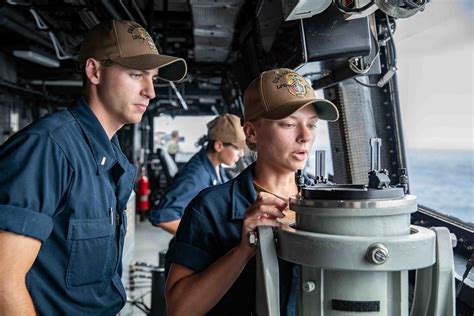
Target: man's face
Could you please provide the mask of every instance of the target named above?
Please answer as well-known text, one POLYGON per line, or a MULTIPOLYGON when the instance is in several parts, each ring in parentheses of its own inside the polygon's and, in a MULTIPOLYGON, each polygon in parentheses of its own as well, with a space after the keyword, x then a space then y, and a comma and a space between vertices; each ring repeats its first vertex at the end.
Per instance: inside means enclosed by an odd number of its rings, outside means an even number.
POLYGON ((109 66, 100 66, 100 75, 99 82, 97 86, 97 94, 100 101, 103 105, 110 123, 119 127, 126 124, 138 123, 141 119, 148 106, 151 99, 155 98, 154 81, 158 73, 157 69, 142 71, 127 68, 115 63, 109 66))
POLYGON ((260 119, 255 124, 256 141, 257 159, 263 163, 271 165, 275 171, 286 172, 293 172, 304 167, 310 150, 315 138, 315 134, 316 124, 318 119, 317 114, 313 106, 305 106, 289 116, 279 120, 260 119))

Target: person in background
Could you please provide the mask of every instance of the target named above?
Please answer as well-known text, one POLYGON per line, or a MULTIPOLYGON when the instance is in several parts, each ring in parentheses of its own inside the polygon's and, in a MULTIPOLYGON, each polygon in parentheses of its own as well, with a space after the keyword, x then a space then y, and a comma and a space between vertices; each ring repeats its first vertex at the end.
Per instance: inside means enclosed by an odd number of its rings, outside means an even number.
POLYGON ((154 226, 158 226, 175 236, 181 218, 187 205, 200 191, 208 187, 226 182, 228 179, 221 164, 234 165, 242 155, 245 147, 245 135, 240 123, 241 119, 237 116, 232 114, 226 114, 217 117, 208 123, 207 143, 204 148, 194 155, 182 169, 176 175, 170 186, 161 199, 157 207, 153 209, 150 214, 150 220, 154 226))
POLYGON ((134 22, 113 20, 98 24, 84 37, 79 56, 79 65, 83 74, 84 86, 83 96, 67 109, 46 116, 12 136, 0 149, 0 315, 116 315, 126 303, 127 297, 121 281, 123 244, 126 230, 126 205, 135 182, 136 169, 127 159, 121 150, 116 133, 125 124, 134 124, 140 121, 150 101, 155 98, 154 83, 157 77, 170 81, 180 80, 186 75, 187 67, 183 59, 159 54, 153 40, 143 27, 134 22))
POLYGON ((171 138, 165 145, 165 147, 170 156, 172 157, 175 162, 176 160, 176 155, 180 150, 179 144, 180 138, 179 133, 177 130, 173 130, 171 134, 171 138))
MULTIPOLYGON (((244 129, 248 146, 257 153, 256 161, 235 178, 222 185, 204 190, 188 205, 177 232, 176 241, 168 251, 166 258, 171 264, 166 286, 166 299, 169 315, 256 315, 255 248, 249 244, 249 235, 255 233, 257 226, 279 227, 286 216, 286 224, 291 221, 291 211, 287 210, 289 197, 297 195, 298 188, 295 182, 295 172, 304 167, 315 137, 315 129, 318 119, 333 121, 338 120, 338 111, 334 104, 326 100, 317 99, 312 88, 303 77, 289 69, 276 69, 261 73, 246 90, 244 96, 244 129)), ((294 298, 293 265, 280 259, 279 265, 280 277, 280 298, 282 315, 292 311, 294 304, 287 304, 294 298)))

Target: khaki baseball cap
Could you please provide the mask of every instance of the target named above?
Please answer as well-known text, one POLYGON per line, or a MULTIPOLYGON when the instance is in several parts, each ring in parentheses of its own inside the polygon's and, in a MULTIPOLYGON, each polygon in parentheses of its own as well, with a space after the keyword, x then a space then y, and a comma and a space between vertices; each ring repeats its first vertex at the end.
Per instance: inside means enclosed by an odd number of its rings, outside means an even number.
POLYGON ((339 113, 335 105, 331 102, 327 100, 317 98, 313 89, 310 85, 302 76, 290 69, 283 68, 263 72, 249 85, 244 94, 244 120, 251 120, 259 117, 276 120, 284 118, 290 115, 299 109, 307 105, 312 104, 315 108, 320 119, 330 121, 337 121, 339 117, 339 113))
POLYGON ((160 54, 153 40, 149 34, 142 26, 135 22, 129 21, 110 20, 97 25, 86 34, 80 50, 79 59, 79 65, 81 69, 88 58, 93 58, 97 60, 105 60, 109 59, 125 67, 138 70, 148 70, 159 68, 159 77, 168 81, 179 81, 187 74, 187 66, 184 59, 160 54))
POLYGON ((217 117, 211 121, 207 124, 208 132, 208 139, 215 140, 219 140, 225 143, 230 143, 237 147, 241 149, 246 149, 246 144, 245 140, 246 138, 245 134, 241 125, 241 120, 238 116, 231 114, 225 114, 217 117))

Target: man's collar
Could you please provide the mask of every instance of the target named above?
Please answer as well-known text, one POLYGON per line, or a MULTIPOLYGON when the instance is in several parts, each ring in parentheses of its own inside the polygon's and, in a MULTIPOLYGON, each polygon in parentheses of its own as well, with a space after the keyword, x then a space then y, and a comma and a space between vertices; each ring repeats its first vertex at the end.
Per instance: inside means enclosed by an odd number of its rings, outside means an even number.
POLYGON ((70 111, 77 120, 86 138, 97 165, 97 171, 99 174, 108 171, 117 161, 117 155, 114 146, 120 151, 120 148, 117 136, 115 134, 110 140, 95 114, 93 113, 85 99, 81 96, 70 109, 70 111))

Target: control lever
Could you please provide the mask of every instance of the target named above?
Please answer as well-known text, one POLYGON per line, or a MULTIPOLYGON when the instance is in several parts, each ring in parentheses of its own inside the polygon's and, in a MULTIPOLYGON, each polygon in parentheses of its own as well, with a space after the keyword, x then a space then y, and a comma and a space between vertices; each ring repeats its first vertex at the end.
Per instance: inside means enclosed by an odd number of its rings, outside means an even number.
POLYGON ((409 182, 407 174, 407 169, 405 168, 399 168, 398 171, 399 180, 399 184, 397 186, 402 188, 405 194, 409 194, 409 182))
POLYGON ((296 184, 298 188, 298 196, 301 196, 301 190, 305 185, 305 180, 301 169, 299 169, 296 171, 295 178, 296 184))
POLYGON ((381 148, 382 140, 379 138, 371 138, 370 141, 371 162, 371 171, 380 171, 380 167, 381 161, 380 163, 381 157, 380 159, 381 152, 381 148))
POLYGON ((368 187, 374 189, 379 189, 388 188, 390 183, 390 179, 388 176, 388 171, 385 169, 381 169, 381 150, 380 150, 382 142, 381 138, 370 138, 371 156, 371 170, 369 173, 369 182, 368 187))
POLYGON ((315 169, 316 167, 315 174, 315 178, 316 184, 327 183, 327 179, 325 179, 325 151, 323 150, 316 150, 315 155, 315 169))

